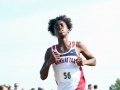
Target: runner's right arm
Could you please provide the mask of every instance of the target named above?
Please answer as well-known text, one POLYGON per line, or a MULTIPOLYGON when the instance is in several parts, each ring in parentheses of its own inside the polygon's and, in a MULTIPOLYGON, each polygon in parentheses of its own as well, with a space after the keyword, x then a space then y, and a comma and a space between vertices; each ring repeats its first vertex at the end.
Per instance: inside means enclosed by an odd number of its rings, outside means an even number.
POLYGON ((51 55, 51 48, 48 48, 46 51, 45 56, 45 60, 42 67, 40 71, 40 78, 43 80, 45 80, 48 76, 49 69, 51 64, 48 63, 49 60, 51 55))
POLYGON ((45 55, 45 60, 43 65, 40 71, 40 77, 43 81, 44 80, 48 77, 49 69, 51 65, 51 64, 55 63, 55 62, 60 60, 60 54, 56 53, 51 51, 51 48, 48 48, 45 55))

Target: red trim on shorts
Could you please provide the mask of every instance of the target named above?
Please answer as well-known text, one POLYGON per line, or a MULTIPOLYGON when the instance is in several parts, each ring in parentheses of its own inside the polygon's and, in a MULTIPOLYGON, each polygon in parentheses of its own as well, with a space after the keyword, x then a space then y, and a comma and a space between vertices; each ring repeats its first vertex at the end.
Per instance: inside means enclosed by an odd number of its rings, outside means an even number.
POLYGON ((81 74, 80 81, 76 89, 74 90, 85 90, 85 82, 86 84, 83 72, 81 65, 80 68, 79 67, 81 74))

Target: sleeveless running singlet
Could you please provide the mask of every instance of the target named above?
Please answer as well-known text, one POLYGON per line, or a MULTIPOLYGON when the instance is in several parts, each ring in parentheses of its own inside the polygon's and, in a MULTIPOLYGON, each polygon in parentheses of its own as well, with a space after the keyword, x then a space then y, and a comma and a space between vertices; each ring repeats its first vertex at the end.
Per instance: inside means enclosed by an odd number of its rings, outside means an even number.
POLYGON ((56 52, 60 54, 60 60, 53 64, 52 64, 54 72, 55 78, 55 80, 57 84, 57 90, 85 90, 85 80, 83 72, 82 67, 77 65, 76 61, 77 57, 75 56, 77 56, 76 47, 76 43, 77 42, 73 41, 71 43, 71 48, 68 52, 64 53, 59 53, 56 48, 56 45, 54 45, 51 47, 52 51, 56 52))

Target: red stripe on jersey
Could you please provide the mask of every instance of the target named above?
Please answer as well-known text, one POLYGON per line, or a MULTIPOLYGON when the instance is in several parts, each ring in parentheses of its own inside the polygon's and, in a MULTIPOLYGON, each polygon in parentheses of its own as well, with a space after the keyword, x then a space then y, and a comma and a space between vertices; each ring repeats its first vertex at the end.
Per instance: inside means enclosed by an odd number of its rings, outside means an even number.
POLYGON ((52 51, 55 51, 55 45, 52 46, 52 51))
POLYGON ((72 41, 72 48, 75 47, 75 41, 72 41))
POLYGON ((79 68, 81 72, 80 82, 79 83, 76 89, 74 90, 85 90, 85 82, 86 84, 83 72, 81 65, 80 68, 79 68))
POLYGON ((58 86, 57 80, 56 83, 58 86))

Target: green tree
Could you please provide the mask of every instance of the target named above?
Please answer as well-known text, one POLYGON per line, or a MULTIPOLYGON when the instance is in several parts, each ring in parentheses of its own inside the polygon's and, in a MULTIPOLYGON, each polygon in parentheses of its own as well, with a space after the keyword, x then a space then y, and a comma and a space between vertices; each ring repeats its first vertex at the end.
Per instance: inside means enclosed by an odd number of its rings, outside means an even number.
POLYGON ((109 90, 114 90, 116 88, 115 85, 111 84, 113 85, 109 86, 109 90))
POLYGON ((120 79, 118 77, 116 81, 114 85, 113 83, 110 87, 109 85, 109 90, 120 90, 120 79))
POLYGON ((115 83, 116 90, 120 90, 120 79, 118 77, 115 83))

